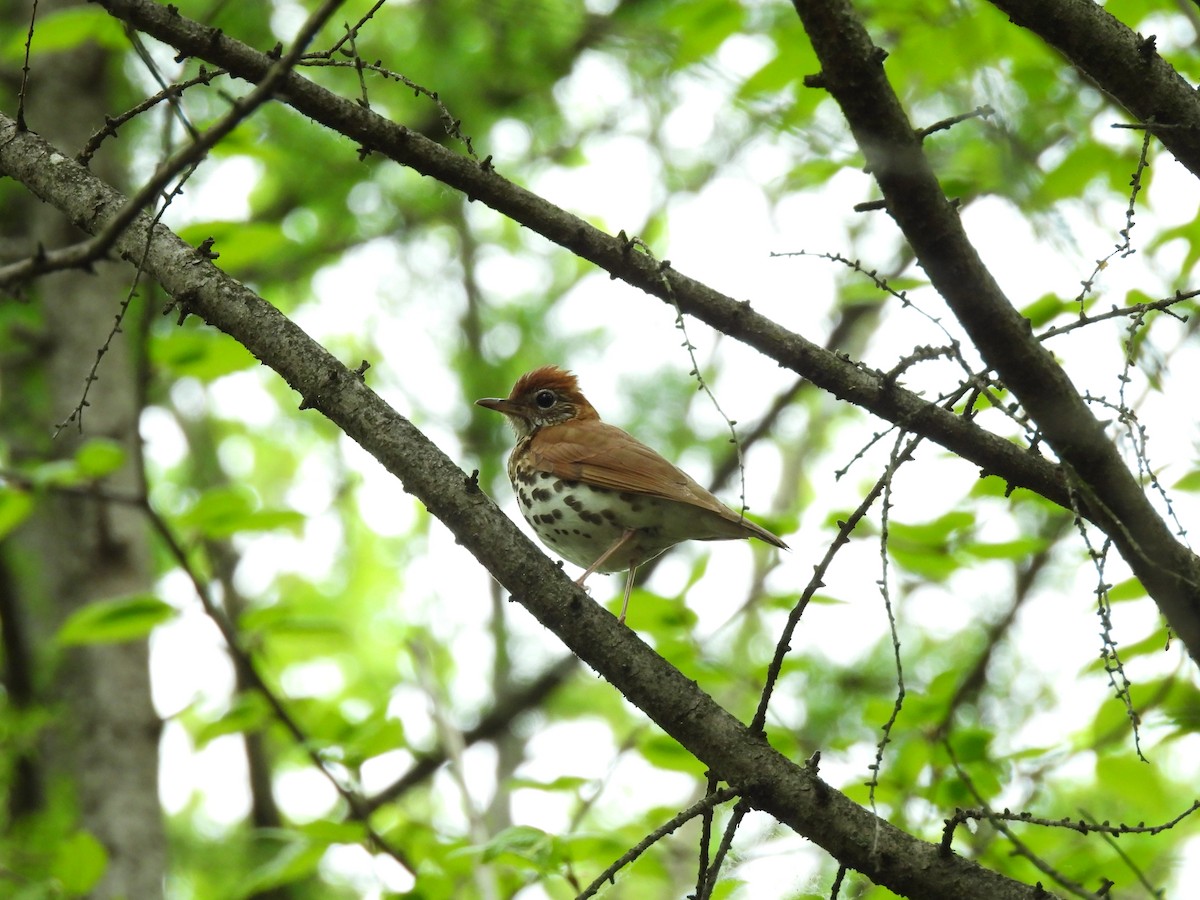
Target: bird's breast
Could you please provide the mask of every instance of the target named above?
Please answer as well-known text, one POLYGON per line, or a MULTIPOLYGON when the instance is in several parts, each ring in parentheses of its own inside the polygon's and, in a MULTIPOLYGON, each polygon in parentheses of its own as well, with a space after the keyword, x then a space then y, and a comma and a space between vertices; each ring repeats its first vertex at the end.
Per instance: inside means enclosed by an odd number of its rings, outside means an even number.
POLYGON ((512 483, 522 514, 542 542, 569 562, 587 568, 630 529, 636 532, 634 538, 604 562, 598 572, 621 571, 651 559, 688 536, 678 534, 676 529, 667 527, 661 500, 641 494, 613 491, 559 478, 551 473, 518 469, 512 483))

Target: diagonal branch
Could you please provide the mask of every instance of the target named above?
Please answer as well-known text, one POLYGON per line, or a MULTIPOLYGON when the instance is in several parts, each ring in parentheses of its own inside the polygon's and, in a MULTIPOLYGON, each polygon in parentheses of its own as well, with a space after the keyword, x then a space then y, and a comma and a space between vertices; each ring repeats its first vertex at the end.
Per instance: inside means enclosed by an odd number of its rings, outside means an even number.
MULTIPOLYGON (((418 134, 290 72, 282 78, 276 96, 310 118, 494 208, 618 277, 757 349, 836 396, 937 443, 1015 486, 1028 488, 1068 509, 1085 515, 1109 534, 1194 658, 1200 660, 1200 560, 1178 542, 1158 516, 1062 370, 1033 338, 1027 321, 1014 310, 977 257, 921 153, 920 142, 883 75, 880 55, 845 1, 830 4, 796 0, 807 28, 812 18, 838 98, 873 167, 893 211, 939 290, 945 295, 990 364, 1003 361, 1002 375, 1045 431, 1049 444, 1069 466, 1067 471, 898 386, 895 381, 817 346, 738 302, 637 252, 633 242, 609 235, 497 175, 489 163, 461 157, 418 134), (876 120, 874 103, 882 104, 876 120)), ((268 74, 273 60, 219 31, 183 17, 177 8, 142 0, 98 0, 111 14, 186 53, 227 69, 235 76, 258 84, 268 74)))
MULTIPOLYGON (((740 302, 651 259, 623 236, 612 236, 496 174, 488 159, 481 163, 456 154, 417 133, 291 72, 281 83, 275 97, 318 123, 356 140, 369 151, 379 153, 463 192, 629 283, 749 345, 810 380, 813 384, 890 422, 920 434, 1017 487, 1025 487, 1069 509, 1074 509, 1061 472, 1050 462, 905 389, 881 373, 868 370, 843 355, 825 349, 754 311, 747 302, 740 302)), ((272 59, 214 29, 183 17, 177 9, 145 0, 98 0, 110 13, 183 52, 227 69, 232 75, 254 83, 262 80, 272 59)))
MULTIPOLYGON (((737 789, 747 802, 817 843, 841 862, 900 894, 934 899, 978 896, 1007 900, 1047 895, 910 835, 880 819, 771 747, 598 605, 524 535, 435 444, 281 312, 223 272, 166 228, 141 214, 115 246, 126 259, 138 259, 182 308, 230 335, 278 373, 303 398, 302 407, 318 409, 401 481, 535 618, 727 784, 737 789)), ((84 227, 100 227, 106 213, 125 201, 116 191, 7 117, 0 114, 0 169, 63 210, 77 203, 95 213, 72 216, 84 227)))
POLYGON ((1070 63, 1144 125, 1195 176, 1200 178, 1200 100, 1194 88, 1156 50, 1154 37, 1138 35, 1094 0, 989 0, 995 6, 1008 15, 1014 24, 1028 29, 1063 54, 1070 63))
MULTIPOLYGON (((630 283, 750 345, 838 397, 929 438, 1016 486, 1027 487, 1069 509, 1082 512, 1109 534, 1195 659, 1200 660, 1200 559, 1180 544, 1161 520, 1061 368, 1033 338, 1027 321, 1016 312, 978 259, 922 154, 920 139, 907 120, 883 74, 880 56, 847 3, 796 2, 819 50, 831 88, 844 110, 897 218, 932 279, 951 304, 990 365, 996 368, 1042 428, 1051 447, 1068 465, 1082 503, 1072 502, 1060 469, 950 412, 928 403, 878 373, 869 372, 787 330, 752 309, 639 253, 632 242, 608 235, 497 175, 488 164, 466 159, 291 72, 283 80, 276 96, 307 116, 479 200, 630 283)), ((225 68, 238 77, 257 83, 269 69, 270 58, 213 29, 182 17, 176 9, 141 0, 99 0, 111 13, 184 52, 225 68)))
MULTIPOLYGON (((1070 499, 1058 471, 1048 463, 901 388, 892 381, 779 326, 753 309, 638 252, 634 242, 609 235, 498 175, 486 159, 482 164, 458 155, 436 143, 292 72, 279 87, 276 97, 321 124, 361 142, 363 146, 459 190, 639 288, 750 345, 843 400, 859 405, 884 419, 920 433, 980 466, 987 474, 1000 474, 1015 487, 1026 487, 1070 509, 1070 499)), ((218 31, 185 18, 175 9, 144 0, 98 0, 108 11, 181 51, 228 69, 234 76, 257 83, 267 72, 272 59, 218 31)))
POLYGON ((148 181, 89 239, 66 248, 39 252, 28 259, 0 268, 0 287, 53 271, 69 268, 86 268, 106 255, 134 217, 153 204, 170 181, 186 169, 198 165, 213 147, 222 141, 260 106, 269 100, 279 82, 297 63, 315 34, 345 0, 325 0, 324 4, 308 17, 297 36, 292 48, 287 54, 275 59, 253 91, 245 98, 233 101, 232 109, 202 135, 183 147, 162 164, 148 181))
POLYGON ((1110 537, 1192 655, 1200 662, 1200 558, 1179 542, 1149 500, 1067 374, 1033 335, 1030 323, 1009 302, 968 239, 954 206, 947 200, 923 152, 921 140, 908 119, 884 72, 885 52, 873 44, 849 0, 793 0, 822 66, 821 74, 809 79, 810 85, 826 88, 838 103, 882 191, 887 208, 909 242, 921 264, 982 355, 1021 402, 1067 470, 1073 491, 1078 492, 1082 510, 1110 537))

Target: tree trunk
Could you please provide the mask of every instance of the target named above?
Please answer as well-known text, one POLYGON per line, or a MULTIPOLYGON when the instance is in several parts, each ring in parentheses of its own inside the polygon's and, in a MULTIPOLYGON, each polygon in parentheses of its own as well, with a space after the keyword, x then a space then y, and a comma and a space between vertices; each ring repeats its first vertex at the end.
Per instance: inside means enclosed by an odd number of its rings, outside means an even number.
MULTIPOLYGON (((99 840, 109 855, 105 875, 89 896, 143 898, 162 895, 166 850, 157 787, 159 721, 151 703, 147 644, 132 642, 57 649, 52 636, 67 617, 93 601, 150 590, 152 577, 146 521, 135 506, 107 501, 101 494, 139 495, 143 492, 138 424, 143 396, 136 363, 139 323, 127 320, 104 355, 81 416, 54 436, 57 425, 81 404, 86 382, 133 277, 126 267, 102 263, 94 274, 67 272, 40 279, 27 297, 36 322, 8 328, 0 361, 0 438, 14 467, 71 456, 86 439, 105 438, 118 443, 128 456, 124 465, 95 491, 38 493, 33 514, 1 544, 6 683, 23 688, 12 704, 49 704, 55 716, 42 735, 41 753, 24 761, 10 802, 16 815, 35 812, 65 795, 76 803, 76 823, 99 840)), ((78 149, 107 107, 105 54, 89 48, 75 51, 70 65, 35 65, 27 97, 27 124, 65 148, 78 149)), ((49 207, 19 193, 4 218, 6 255, 18 256, 75 242, 82 236, 49 207)))

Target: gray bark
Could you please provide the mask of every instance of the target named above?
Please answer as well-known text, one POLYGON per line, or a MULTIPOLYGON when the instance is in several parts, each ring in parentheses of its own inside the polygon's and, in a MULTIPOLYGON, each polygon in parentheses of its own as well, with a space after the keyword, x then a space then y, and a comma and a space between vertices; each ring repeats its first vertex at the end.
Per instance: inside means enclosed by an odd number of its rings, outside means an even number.
MULTIPOLYGON (((70 614, 94 601, 150 590, 152 579, 147 529, 138 509, 86 495, 48 493, 38 497, 34 515, 0 545, 0 559, 6 571, 5 642, 18 641, 28 652, 33 702, 53 704, 56 713, 37 758, 29 760, 20 795, 25 805, 45 802, 51 785, 69 784, 78 806, 79 825, 99 840, 109 853, 106 875, 90 896, 102 898, 161 896, 167 848, 157 790, 159 722, 151 703, 146 642, 99 645, 59 650, 53 643, 54 632, 70 614)), ((78 429, 74 423, 54 438, 55 427, 80 401, 90 371, 131 282, 131 269, 105 264, 94 273, 68 272, 46 277, 29 288, 27 299, 39 316, 36 327, 7 334, 0 364, 0 437, 15 465, 70 456, 86 438, 104 437, 120 443, 127 455, 126 465, 102 484, 105 491, 141 494, 139 420, 142 393, 130 341, 137 341, 138 326, 130 321, 105 355, 78 429)), ((29 126, 74 150, 104 121, 107 59, 90 48, 34 68, 25 110, 29 126)), ((27 196, 6 204, 4 248, 10 258, 75 242, 82 236, 58 211, 27 196)))

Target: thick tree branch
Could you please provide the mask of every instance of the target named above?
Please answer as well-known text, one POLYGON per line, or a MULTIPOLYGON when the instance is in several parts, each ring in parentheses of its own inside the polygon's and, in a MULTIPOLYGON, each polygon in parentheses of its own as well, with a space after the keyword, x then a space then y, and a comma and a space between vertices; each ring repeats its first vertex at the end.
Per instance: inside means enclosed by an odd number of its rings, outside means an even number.
POLYGON ((1068 468, 1076 505, 1107 533, 1193 656, 1200 662, 1200 558, 1179 542, 1149 500, 1062 367, 1033 335, 1030 323, 1009 302, 968 239, 955 209, 945 196, 923 152, 921 142, 886 77, 883 64, 886 53, 874 45, 848 0, 793 0, 822 66, 817 82, 837 100, 895 219, 925 270, 989 366, 996 370, 1038 425, 1047 443, 1068 468))
POLYGON ((292 69, 315 34, 344 0, 327 0, 320 8, 309 16, 301 29, 291 50, 285 55, 275 60, 263 79, 249 95, 234 101, 233 108, 196 139, 188 143, 160 165, 154 174, 120 210, 105 223, 105 227, 89 239, 70 247, 43 252, 19 262, 0 268, 0 285, 54 271, 71 268, 83 269, 107 255, 119 234, 123 232, 133 217, 156 202, 168 184, 187 168, 196 166, 212 149, 271 97, 275 84, 284 73, 292 69))
MULTIPOLYGON (((811 17, 829 61, 822 57, 850 123, 901 225, 925 267, 983 353, 1045 431, 1049 444, 1073 470, 1072 496, 1055 466, 902 389, 879 373, 869 372, 790 332, 741 303, 655 262, 628 242, 614 238, 500 177, 488 166, 460 156, 291 72, 282 82, 277 96, 305 115, 486 204, 619 277, 765 353, 836 396, 927 437, 1016 486, 1027 487, 1069 508, 1082 512, 1109 534, 1195 659, 1200 660, 1200 560, 1177 541, 1155 511, 1063 371, 1033 338, 1027 321, 1014 310, 980 262, 923 157, 920 142, 884 77, 878 48, 873 47, 848 4, 797 2, 806 26, 811 17)), ((99 0, 111 13, 185 53, 202 58, 254 83, 269 72, 270 58, 218 32, 147 0, 99 0)))
POLYGON ((1158 53, 1152 36, 1146 37, 1134 32, 1094 0, 989 0, 995 6, 1008 15, 1014 24, 1028 29, 1064 55, 1083 74, 1142 123, 1151 127, 1156 138, 1195 176, 1200 179, 1200 100, 1195 89, 1158 53))
MULTIPOLYGON (((670 735, 752 804, 817 843, 844 864, 902 895, 941 898, 984 896, 997 899, 1047 897, 1040 888, 1023 885, 893 827, 820 780, 815 772, 794 764, 749 730, 584 593, 502 513, 450 459, 350 371, 275 308, 215 267, 209 258, 141 214, 115 246, 127 260, 145 259, 145 268, 183 308, 233 337, 279 374, 303 399, 302 405, 318 409, 387 468, 475 555, 527 610, 670 735)), ((0 114, 0 174, 11 174, 48 202, 65 211, 85 230, 98 228, 126 199, 35 135, 19 131, 14 121, 0 114)))
MULTIPOLYGON (((1025 487, 1065 507, 1073 505, 1061 474, 1055 465, 906 390, 882 374, 871 371, 784 328, 743 304, 650 258, 629 241, 609 235, 500 176, 489 166, 456 154, 414 132, 321 87, 292 72, 281 83, 276 97, 310 118, 414 170, 454 187, 611 273, 758 350, 837 397, 929 439, 979 466, 985 474, 999 475, 1013 487, 1025 487)), ((113 14, 182 52, 227 69, 236 76, 257 84, 265 75, 272 59, 214 29, 184 18, 175 9, 144 0, 96 0, 113 14)))

